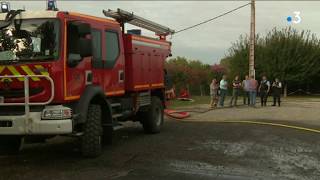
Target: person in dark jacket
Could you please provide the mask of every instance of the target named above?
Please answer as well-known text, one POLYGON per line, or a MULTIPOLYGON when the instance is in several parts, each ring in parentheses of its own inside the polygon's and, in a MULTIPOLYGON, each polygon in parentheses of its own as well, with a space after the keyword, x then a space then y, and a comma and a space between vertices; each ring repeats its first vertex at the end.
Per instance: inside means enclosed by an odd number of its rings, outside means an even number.
POLYGON ((263 76, 262 78, 262 82, 261 80, 260 85, 258 91, 260 92, 261 106, 266 106, 269 93, 270 89, 270 85, 271 86, 269 81, 268 81, 266 76, 263 76))
POLYGON ((232 85, 233 89, 233 93, 230 101, 230 107, 235 106, 237 106, 237 100, 240 93, 240 91, 242 86, 241 85, 241 81, 239 80, 239 76, 235 76, 235 80, 234 78, 232 85))
POLYGON ((278 78, 276 78, 272 85, 273 102, 273 104, 272 106, 276 106, 276 102, 278 102, 278 106, 280 107, 281 100, 280 98, 281 96, 282 84, 278 78))

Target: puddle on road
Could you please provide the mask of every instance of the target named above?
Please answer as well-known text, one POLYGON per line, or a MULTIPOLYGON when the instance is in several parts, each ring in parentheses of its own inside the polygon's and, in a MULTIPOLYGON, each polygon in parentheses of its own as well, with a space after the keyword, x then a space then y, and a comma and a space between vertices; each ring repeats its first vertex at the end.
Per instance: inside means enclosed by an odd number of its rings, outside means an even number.
POLYGON ((311 172, 314 171, 319 171, 320 167, 320 163, 318 159, 309 156, 304 154, 290 154, 282 153, 278 154, 272 153, 272 160, 276 163, 279 170, 281 171, 284 176, 292 179, 296 179, 298 174, 301 178, 299 179, 315 179, 313 178, 309 178, 309 176, 320 176, 319 172, 313 173, 311 172))
POLYGON ((303 141, 296 139, 287 139, 279 137, 273 137, 273 141, 266 143, 264 141, 258 142, 228 142, 217 140, 207 141, 196 144, 186 149, 189 151, 194 151, 194 153, 207 153, 214 156, 223 154, 223 158, 219 157, 218 159, 223 161, 216 166, 208 163, 193 161, 178 161, 170 162, 170 166, 174 170, 182 173, 212 176, 223 173, 242 175, 246 175, 254 173, 259 177, 275 177, 283 179, 299 179, 309 180, 318 179, 320 176, 320 146, 313 144, 309 144, 303 141), (219 166, 219 164, 223 164, 225 166, 219 166), (244 168, 243 164, 247 165, 244 168), (227 165, 226 162, 230 162, 227 165))
POLYGON ((253 145, 253 143, 249 142, 240 142, 242 143, 230 142, 212 141, 207 141, 205 142, 200 144, 193 147, 188 148, 188 150, 207 150, 222 151, 223 153, 223 154, 231 156, 237 156, 239 157, 244 155, 253 145))
POLYGON ((301 179, 316 179, 312 177, 319 177, 320 175, 320 159, 315 157, 314 154, 313 150, 307 147, 301 146, 294 146, 290 144, 283 148, 274 148, 270 151, 269 156, 270 154, 271 159, 276 166, 275 168, 276 168, 286 177, 292 179, 297 179, 297 175, 301 179))
POLYGON ((177 160, 175 161, 171 161, 169 164, 170 171, 186 174, 195 175, 213 178, 222 177, 228 179, 249 180, 256 180, 272 179, 275 177, 270 176, 267 174, 261 173, 259 174, 253 171, 239 167, 233 167, 215 166, 211 164, 203 162, 197 161, 183 161, 177 160))
MULTIPOLYGON (((177 172, 186 174, 190 174, 206 176, 213 176, 215 177, 224 172, 225 167, 221 166, 214 166, 208 163, 196 161, 172 161, 174 162, 170 162, 170 164, 171 170, 177 172)), ((229 173, 232 173, 232 171, 229 171, 229 173)))

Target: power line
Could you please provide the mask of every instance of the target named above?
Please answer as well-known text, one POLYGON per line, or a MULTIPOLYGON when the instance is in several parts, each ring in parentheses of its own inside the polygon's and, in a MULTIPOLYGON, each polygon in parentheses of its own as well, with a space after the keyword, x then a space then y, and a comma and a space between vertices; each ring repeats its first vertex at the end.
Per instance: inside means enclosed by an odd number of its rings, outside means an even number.
POLYGON ((181 32, 194 28, 201 25, 209 22, 216 19, 226 15, 233 12, 245 7, 249 5, 250 4, 252 3, 248 3, 246 4, 245 4, 236 8, 233 9, 217 16, 204 21, 194 25, 188 27, 177 31, 172 35, 174 35, 181 32))

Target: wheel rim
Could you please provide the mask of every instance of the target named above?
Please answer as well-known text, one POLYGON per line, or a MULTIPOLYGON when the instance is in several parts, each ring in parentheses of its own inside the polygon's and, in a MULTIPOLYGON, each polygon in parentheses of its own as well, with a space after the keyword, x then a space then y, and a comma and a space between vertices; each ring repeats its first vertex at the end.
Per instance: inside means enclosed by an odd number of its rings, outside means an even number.
POLYGON ((160 109, 161 108, 157 108, 155 109, 156 113, 156 125, 159 126, 161 125, 161 121, 162 117, 160 109))

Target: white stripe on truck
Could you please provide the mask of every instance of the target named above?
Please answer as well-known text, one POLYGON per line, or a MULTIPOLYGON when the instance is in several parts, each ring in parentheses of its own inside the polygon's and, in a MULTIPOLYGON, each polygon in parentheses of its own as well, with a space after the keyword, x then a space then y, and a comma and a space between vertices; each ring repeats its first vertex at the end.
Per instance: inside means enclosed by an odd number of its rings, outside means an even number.
POLYGON ((163 49, 167 49, 167 48, 162 46, 158 44, 156 44, 145 42, 140 41, 136 40, 133 40, 132 43, 136 45, 138 45, 150 47, 163 49))

